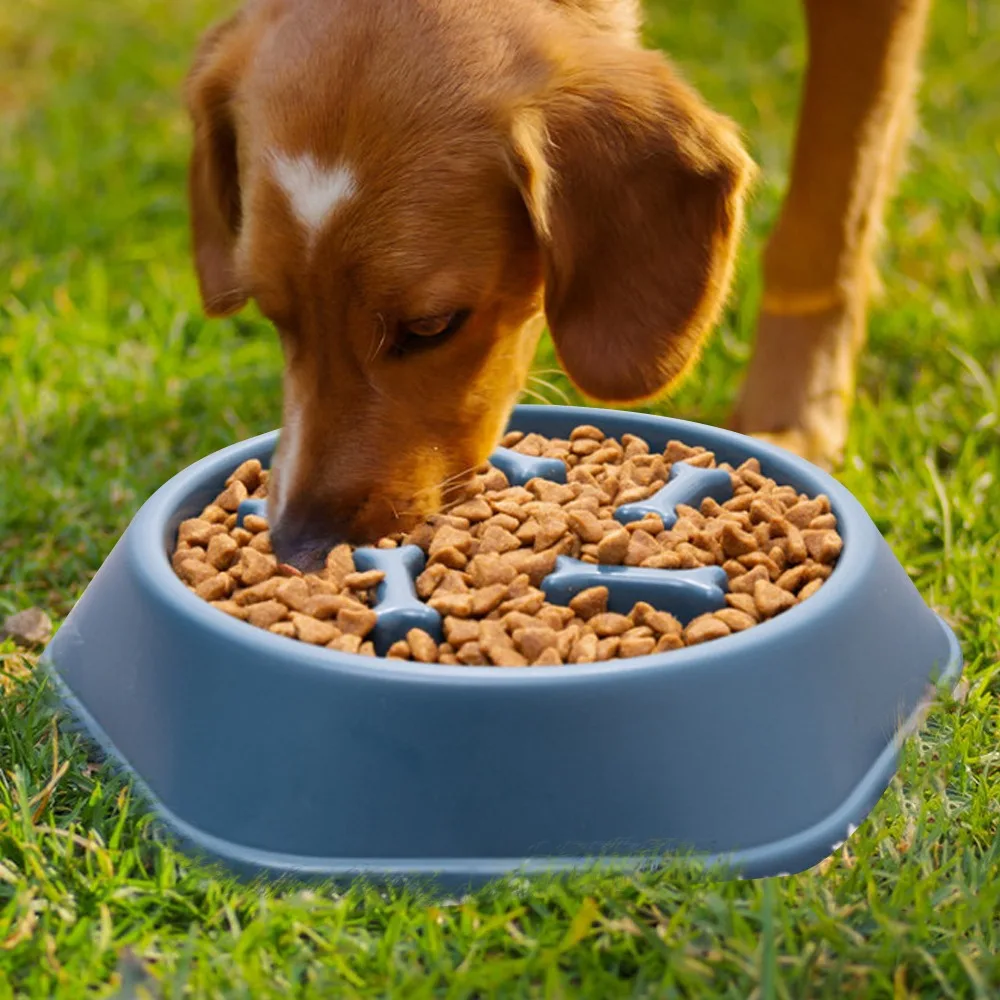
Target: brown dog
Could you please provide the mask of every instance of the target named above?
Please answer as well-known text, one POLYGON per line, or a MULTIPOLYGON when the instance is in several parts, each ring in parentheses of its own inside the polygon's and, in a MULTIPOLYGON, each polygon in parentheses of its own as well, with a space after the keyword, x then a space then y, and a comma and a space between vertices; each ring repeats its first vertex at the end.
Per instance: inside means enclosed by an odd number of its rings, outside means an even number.
MULTIPOLYGON (((254 0, 204 39, 187 84, 195 134, 189 181, 195 256, 206 312, 227 315, 253 298, 280 332, 285 354, 283 429, 272 481, 272 540, 281 559, 309 567, 340 537, 363 540, 407 527, 444 503, 452 486, 491 452, 526 378, 540 333, 546 321, 565 370, 582 391, 599 400, 628 403, 653 396, 679 379, 694 361, 726 298, 752 166, 731 123, 709 109, 658 54, 640 48, 635 0, 254 0)), ((807 0, 811 54, 790 189, 765 258, 765 295, 753 362, 733 423, 744 432, 768 434, 816 461, 834 461, 843 444, 856 355, 863 338, 872 244, 906 129, 928 0, 807 0)))

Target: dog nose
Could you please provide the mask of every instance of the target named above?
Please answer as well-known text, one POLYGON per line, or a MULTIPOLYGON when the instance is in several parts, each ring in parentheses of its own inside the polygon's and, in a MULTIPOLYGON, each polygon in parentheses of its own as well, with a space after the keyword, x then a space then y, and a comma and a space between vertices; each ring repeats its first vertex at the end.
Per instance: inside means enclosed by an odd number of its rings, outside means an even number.
POLYGON ((290 565, 303 572, 314 572, 323 568, 329 550, 344 540, 346 533, 313 515, 306 514, 298 515, 291 511, 282 515, 270 528, 271 545, 278 562, 290 565))

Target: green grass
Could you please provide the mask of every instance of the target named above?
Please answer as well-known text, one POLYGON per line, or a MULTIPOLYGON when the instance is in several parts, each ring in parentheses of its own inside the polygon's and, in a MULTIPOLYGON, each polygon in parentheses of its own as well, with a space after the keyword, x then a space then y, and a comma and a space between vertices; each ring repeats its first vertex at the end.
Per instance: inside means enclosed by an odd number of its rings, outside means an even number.
MULTIPOLYGON (((884 297, 873 313, 843 481, 865 505, 929 602, 955 623, 966 656, 968 687, 962 699, 941 704, 906 750, 897 780, 844 851, 808 874, 765 883, 719 883, 678 873, 503 884, 447 904, 400 892, 246 888, 190 863, 160 840, 126 782, 88 760, 80 741, 59 729, 31 658, 0 645, 0 997, 107 994, 143 970, 169 996, 618 997, 992 997, 1000 994, 1000 557, 1000 317, 994 300, 1000 291, 1000 108, 995 99, 995 67, 1000 60, 1000 8, 994 4, 938 0, 921 94, 922 126, 888 224, 884 297)), ((183 189, 187 134, 177 92, 198 32, 225 10, 207 0, 25 0, 0 6, 0 615, 36 603, 63 617, 144 499, 171 474, 222 445, 278 424, 280 351, 267 326, 253 317, 209 323, 200 316, 188 255, 183 189)), ((763 174, 733 303, 699 373, 666 407, 671 413, 714 422, 726 413, 746 361, 758 288, 756 256, 780 197, 803 57, 800 12, 791 0, 721 0, 708 5, 650 2, 650 40, 671 51, 710 100, 744 124, 763 174)), ((567 383, 549 375, 533 388, 555 402, 567 383)))

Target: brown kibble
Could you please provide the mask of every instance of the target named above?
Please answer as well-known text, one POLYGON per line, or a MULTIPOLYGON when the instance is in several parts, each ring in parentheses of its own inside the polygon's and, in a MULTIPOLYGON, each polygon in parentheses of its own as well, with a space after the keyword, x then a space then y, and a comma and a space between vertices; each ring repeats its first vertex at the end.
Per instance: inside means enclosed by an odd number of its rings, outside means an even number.
POLYGON ((627 616, 612 612, 605 612, 593 616, 588 621, 588 625, 599 637, 618 636, 629 630, 633 623, 627 616))
POLYGON ((796 503, 785 512, 785 516, 789 522, 801 529, 807 528, 813 519, 823 514, 823 504, 818 500, 803 500, 796 503))
POLYGON ((838 558, 842 550, 843 543, 841 538, 835 530, 810 530, 802 531, 802 538, 809 556, 819 563, 832 563, 838 558))
POLYGON ((344 587, 351 590, 366 590, 376 586, 383 582, 385 578, 385 573, 381 570, 373 569, 368 571, 351 573, 345 576, 343 582, 344 587))
POLYGON ((604 537, 604 531, 601 522, 594 512, 583 510, 573 510, 568 516, 568 527, 585 543, 599 543, 604 537))
POLYGON ((406 640, 410 648, 413 659, 419 662, 428 663, 437 661, 438 645, 428 633, 421 629, 415 628, 409 630, 406 635, 406 640))
POLYGON ((277 566, 277 560, 271 555, 260 552, 253 548, 246 547, 240 550, 239 561, 234 568, 234 575, 238 574, 239 579, 244 586, 252 586, 262 582, 273 575, 277 566))
POLYGON ((344 634, 335 638, 327 647, 341 652, 359 654, 362 646, 362 638, 355 634, 344 634))
POLYGON ((497 610, 501 614, 506 614, 515 611, 533 615, 539 610, 544 602, 544 593, 538 590, 532 589, 528 592, 513 598, 502 603, 497 610))
POLYGON ((484 529, 480 537, 479 554, 504 553, 520 548, 520 541, 510 531, 495 525, 490 524, 484 529))
POLYGON ((542 502, 561 505, 575 499, 575 493, 571 486, 563 485, 539 478, 535 478, 528 481, 526 488, 532 492, 542 502))
POLYGON ((374 657, 376 654, 374 643, 370 641, 364 641, 359 647, 358 652, 360 655, 374 657))
POLYGON ((471 522, 480 522, 488 519, 494 514, 489 502, 480 496, 471 500, 467 501, 452 509, 450 512, 456 516, 464 518, 471 522))
POLYGON ((269 531, 264 531, 255 534, 246 547, 265 554, 272 554, 273 552, 269 531))
POLYGON ((654 651, 658 653, 676 650, 684 647, 684 640, 680 634, 672 633, 667 633, 658 638, 654 651))
POLYGON ((533 662, 532 666, 559 666, 564 663, 558 651, 555 647, 546 647, 533 662))
POLYGON ((181 522, 178 529, 178 543, 186 543, 192 546, 207 546, 211 538, 215 535, 226 530, 222 524, 214 524, 199 518, 191 518, 181 522))
POLYGON ((583 424, 585 425, 579 425, 570 433, 569 440, 575 442, 582 439, 603 442, 605 438, 605 433, 595 426, 583 424))
POLYGON ((408 643, 404 640, 399 640, 391 645, 386 653, 386 658, 405 660, 411 660, 411 651, 408 643))
POLYGON ((195 588, 195 593, 206 601, 216 601, 230 597, 235 589, 235 582, 230 575, 224 572, 218 572, 214 576, 199 583, 195 588))
POLYGON ((464 555, 468 554, 472 545, 472 537, 468 530, 464 530, 444 523, 436 532, 429 546, 429 555, 432 559, 438 552, 450 548, 456 549, 464 555))
POLYGON ((795 593, 806 583, 809 578, 809 567, 803 563, 786 570, 778 576, 775 582, 777 586, 784 590, 795 593))
POLYGON ((325 577, 339 587, 343 587, 345 578, 357 571, 350 545, 343 543, 336 546, 328 553, 325 563, 325 577))
POLYGON ((569 607, 577 616, 586 621, 597 615, 606 613, 609 594, 608 588, 604 586, 594 586, 580 592, 569 601, 569 607))
POLYGON ((558 635, 556 631, 544 625, 519 629, 513 633, 512 638, 517 648, 529 661, 534 662, 541 653, 548 648, 555 648, 558 644, 558 635))
POLYGON ((703 614, 690 622, 684 631, 684 639, 688 645, 693 645, 727 636, 731 633, 731 629, 725 622, 711 614, 703 614))
POLYGON ((634 636, 627 633, 621 640, 618 652, 621 657, 631 657, 647 655, 655 651, 656 643, 656 639, 650 636, 634 636))
POLYGON ((231 600, 218 600, 211 602, 212 606, 229 615, 240 620, 246 620, 247 612, 245 608, 240 606, 231 600))
POLYGON ((627 553, 631 539, 629 534, 623 527, 605 534, 598 544, 597 557, 600 564, 621 564, 627 553))
POLYGON ((207 562, 197 559, 189 558, 182 561, 175 572, 190 586, 197 587, 209 580, 213 579, 219 571, 207 562))
POLYGON ((755 604, 762 617, 769 618, 789 609, 798 602, 795 596, 766 580, 758 580, 755 584, 753 593, 755 604))
POLYGON ((798 597, 800 602, 814 595, 823 585, 824 581, 820 577, 807 582, 798 593, 798 597))
POLYGON ((344 595, 316 594, 302 603, 301 607, 296 609, 315 618, 323 620, 335 618, 341 610, 363 610, 364 606, 359 602, 344 595))
POLYGON ((274 597, 279 600, 291 610, 304 613, 306 607, 312 599, 308 585, 302 577, 293 578, 285 579, 280 581, 274 591, 274 597))
POLYGON ((416 578, 415 587, 417 594, 421 599, 426 600, 433 594, 447 573, 449 569, 441 563, 430 565, 416 578))
POLYGON ((462 569, 468 564, 468 558, 465 553, 453 546, 449 546, 439 550, 429 557, 429 565, 441 565, 451 569, 462 569))
POLYGON ((480 553, 475 556, 468 565, 467 572, 474 587, 482 588, 497 584, 509 584, 513 581, 517 574, 515 567, 506 561, 497 553, 480 553))
POLYGON ((733 607, 728 607, 714 612, 716 618, 724 623, 732 632, 736 632, 744 630, 756 624, 757 620, 756 617, 750 615, 745 612, 733 607))
POLYGON ((569 659, 570 663, 588 663, 597 662, 599 644, 597 636, 591 632, 585 632, 578 639, 572 649, 569 659))
POLYGON ((338 637, 339 632, 333 625, 326 621, 321 621, 304 614, 293 612, 290 617, 295 629, 295 635, 301 641, 311 644, 325 646, 338 637))
POLYGON ((298 638, 294 624, 290 621, 280 621, 273 624, 266 629, 273 634, 281 635, 287 638, 294 639, 298 638))
POLYGON ((207 562, 219 570, 227 569, 237 557, 239 546, 228 534, 217 534, 210 539, 206 553, 207 562))
POLYGON ((252 533, 244 528, 232 528, 229 533, 229 537, 240 547, 247 545, 254 537, 252 533))
POLYGON ((636 625, 650 627, 656 634, 675 634, 680 635, 683 629, 681 623, 669 612, 655 609, 645 602, 639 602, 633 608, 631 616, 636 625))
POLYGON ((487 666, 489 662, 479 642, 477 641, 469 641, 461 646, 456 653, 456 659, 461 664, 469 666, 487 666))
POLYGON ((262 463, 257 459, 248 459, 239 465, 236 469, 224 482, 227 487, 238 480, 250 493, 256 490, 261 483, 262 475, 262 463))
POLYGON ((268 530, 269 524, 268 520, 260 515, 252 514, 248 514, 243 518, 242 525, 243 529, 253 534, 268 530))
POLYGON ((239 480, 235 480, 215 499, 215 505, 228 513, 232 513, 237 511, 240 503, 248 497, 249 493, 244 483, 239 480))
POLYGON ((508 593, 508 587, 504 584, 495 584, 475 590, 472 595, 472 614, 478 616, 485 616, 497 608, 505 599, 508 593))
POLYGON ((266 629, 278 622, 287 618, 289 613, 285 605, 276 600, 269 600, 253 604, 248 607, 246 620, 254 626, 266 629))
POLYGON ((200 519, 213 524, 217 524, 224 523, 227 519, 228 515, 227 511, 215 504, 210 504, 200 513, 200 519))
POLYGON ((614 658, 618 653, 621 641, 620 636, 609 636, 598 640, 597 649, 597 662, 604 662, 614 658))
POLYGON ((751 593, 727 593, 726 598, 727 604, 731 607, 735 608, 749 615, 756 621, 759 617, 759 613, 751 593))
POLYGON ((428 601, 429 606, 444 616, 450 616, 466 618, 472 614, 472 606, 473 598, 470 593, 441 594, 435 593, 428 601))
POLYGON ((730 521, 724 521, 720 539, 723 551, 727 557, 733 558, 757 551, 757 540, 751 532, 744 531, 736 524, 730 521))
POLYGON ((641 565, 646 568, 669 569, 674 569, 681 568, 683 559, 676 552, 671 551, 661 552, 645 560, 641 565))
POLYGON ((443 628, 446 639, 454 648, 458 649, 469 642, 477 641, 480 633, 480 624, 476 621, 449 616, 444 618, 443 628))
MULTIPOLYGON (((660 548, 652 535, 641 529, 630 532, 630 539, 624 560, 626 565, 635 567, 641 565, 648 559, 660 554, 660 548)), ((600 545, 599 547, 599 559, 600 557, 600 545)))
POLYGON ((356 635, 364 639, 373 629, 377 620, 376 612, 368 608, 361 607, 357 608, 343 608, 337 613, 336 620, 337 627, 342 633, 356 635))
POLYGON ((769 582, 770 578, 767 569, 762 566, 757 566, 748 572, 729 581, 729 593, 736 593, 753 594, 757 583, 762 581, 769 582))

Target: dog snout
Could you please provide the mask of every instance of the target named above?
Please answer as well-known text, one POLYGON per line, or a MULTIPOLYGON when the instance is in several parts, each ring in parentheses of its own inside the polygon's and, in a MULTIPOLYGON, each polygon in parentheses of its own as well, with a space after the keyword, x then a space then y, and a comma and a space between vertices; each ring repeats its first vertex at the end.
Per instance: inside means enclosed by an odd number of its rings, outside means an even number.
POLYGON ((271 522, 270 534, 272 548, 278 561, 292 566, 303 572, 314 572, 323 568, 328 553, 333 547, 346 539, 348 533, 346 524, 313 510, 293 507, 285 510, 271 522))

